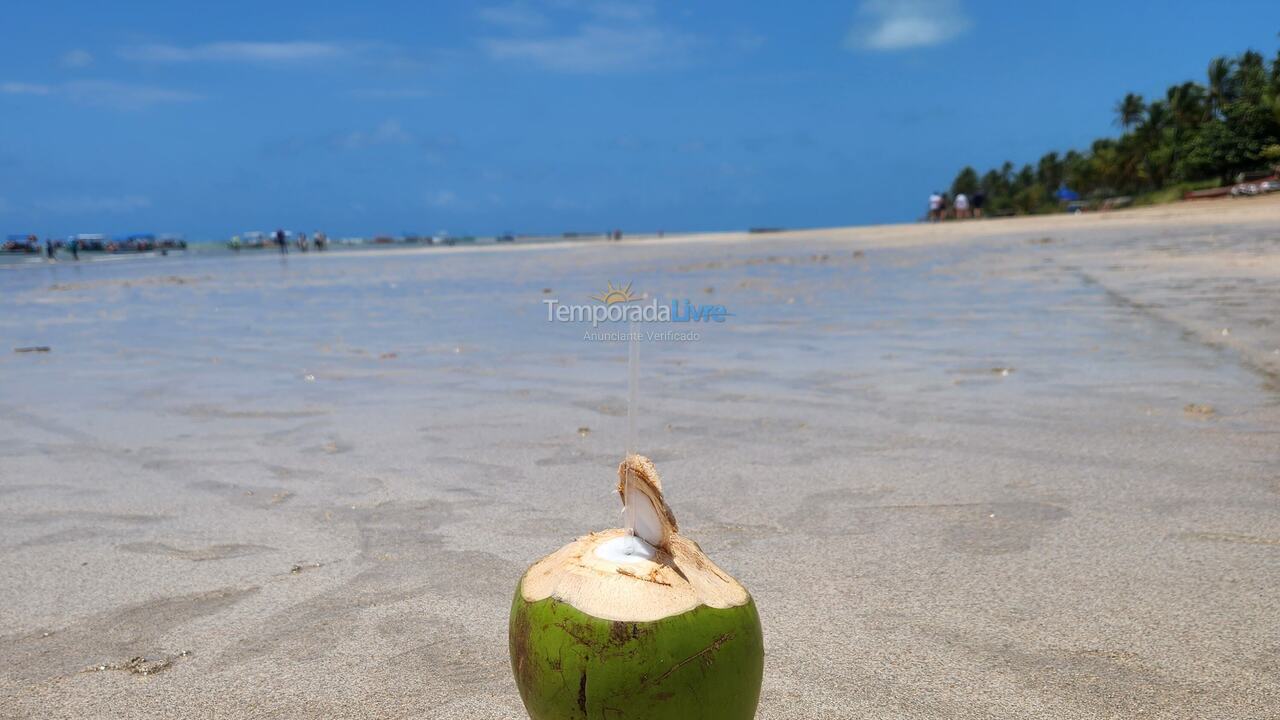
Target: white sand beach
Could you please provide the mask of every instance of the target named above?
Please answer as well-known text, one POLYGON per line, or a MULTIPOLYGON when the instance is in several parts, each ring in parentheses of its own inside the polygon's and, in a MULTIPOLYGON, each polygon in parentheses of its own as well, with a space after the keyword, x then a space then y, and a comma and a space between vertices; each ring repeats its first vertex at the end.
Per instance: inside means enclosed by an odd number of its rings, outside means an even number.
POLYGON ((642 345, 637 449, 655 460, 682 530, 754 594, 765 630, 766 664, 759 718, 1275 718, 1280 698, 1280 197, 1182 204, 1095 215, 500 247, 193 258, 3 268, 0 365, 0 718, 423 718, 493 720, 525 717, 509 667, 506 631, 512 592, 525 567, 578 535, 620 523, 613 476, 626 444, 627 347, 584 339, 583 326, 547 322, 544 298, 585 304, 611 281, 661 299, 723 304, 733 317, 697 328, 699 340, 642 345))

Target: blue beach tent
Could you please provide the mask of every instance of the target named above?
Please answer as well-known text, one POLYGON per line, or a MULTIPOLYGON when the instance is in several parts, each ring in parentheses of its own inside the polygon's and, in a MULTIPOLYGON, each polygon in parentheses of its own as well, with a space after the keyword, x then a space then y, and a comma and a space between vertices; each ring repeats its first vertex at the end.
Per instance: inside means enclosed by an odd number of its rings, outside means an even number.
POLYGON ((1079 200, 1079 195, 1077 192, 1070 189, 1063 183, 1056 192, 1055 196, 1059 201, 1066 202, 1071 202, 1079 200))

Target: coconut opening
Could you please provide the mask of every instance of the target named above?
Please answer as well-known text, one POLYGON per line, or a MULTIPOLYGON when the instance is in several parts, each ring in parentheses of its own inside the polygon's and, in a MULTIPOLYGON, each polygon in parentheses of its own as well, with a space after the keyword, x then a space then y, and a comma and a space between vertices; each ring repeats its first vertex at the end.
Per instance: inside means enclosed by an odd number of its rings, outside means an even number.
POLYGON ((611 539, 601 543, 596 547, 595 552, 598 557, 604 560, 620 564, 635 563, 646 561, 652 562, 656 560, 658 554, 658 550, 640 537, 628 534, 611 539))
POLYGON ((671 537, 669 551, 653 548, 654 557, 646 558, 641 554, 651 547, 625 529, 620 528, 580 537, 532 566, 521 581, 521 596, 530 603, 552 597, 594 617, 627 622, 649 622, 684 613, 702 605, 718 608, 737 607, 749 601, 749 595, 743 587, 713 563, 693 541, 678 535, 671 537))
POLYGON ((751 599, 745 589, 709 559, 694 542, 678 534, 675 518, 662 496, 661 481, 651 461, 641 456, 629 455, 619 467, 618 494, 633 510, 635 528, 610 530, 581 537, 533 565, 522 580, 521 593, 525 600, 533 603, 551 596, 590 615, 604 619, 633 622, 653 621, 692 610, 702 604, 719 609, 743 605, 751 599))

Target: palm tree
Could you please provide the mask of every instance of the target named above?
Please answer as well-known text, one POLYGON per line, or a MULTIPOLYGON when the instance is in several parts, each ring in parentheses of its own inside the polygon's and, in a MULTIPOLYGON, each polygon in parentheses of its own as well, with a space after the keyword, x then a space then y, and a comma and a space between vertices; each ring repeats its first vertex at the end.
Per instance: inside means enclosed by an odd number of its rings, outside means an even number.
POLYGON ((1210 119, 1205 89, 1197 83, 1188 81, 1168 89, 1166 102, 1172 124, 1171 136, 1162 143, 1157 141, 1157 145, 1162 145, 1165 151, 1163 155, 1165 172, 1159 174, 1168 176, 1179 164, 1187 138, 1193 134, 1200 125, 1210 119))
POLYGON ((951 190, 952 196, 962 193, 971 196, 975 194, 980 188, 980 184, 979 177, 976 170, 970 166, 965 166, 956 177, 952 185, 951 190))
POLYGON ((1239 72, 1246 74, 1257 73, 1261 73, 1265 75, 1266 69, 1265 59, 1262 54, 1254 50, 1245 50, 1235 62, 1239 72))
POLYGON ((1158 184, 1160 179, 1152 162, 1152 154, 1160 145, 1163 139, 1165 129, 1169 124, 1171 116, 1168 106, 1164 101, 1154 101, 1148 105, 1146 117, 1136 130, 1133 137, 1135 142, 1128 148, 1129 152, 1126 157, 1131 171, 1128 178, 1136 185, 1147 185, 1158 184), (1132 170, 1136 170, 1141 165, 1143 183, 1133 176, 1132 170))
POLYGON ((1170 118, 1169 106, 1163 101, 1155 101, 1148 105, 1146 116, 1139 129, 1139 134, 1148 137, 1155 136, 1167 126, 1170 118))
POLYGON ((1062 167, 1058 152, 1054 151, 1046 154, 1039 161, 1036 170, 1036 176, 1039 184, 1051 190, 1056 190, 1062 178, 1062 167))
POLYGON ((1118 123, 1123 129, 1127 130, 1139 123, 1145 115, 1146 107, 1141 95, 1129 92, 1115 107, 1118 123))
POLYGON ((1273 95, 1280 95, 1280 50, 1278 50, 1276 56, 1273 60, 1270 67, 1270 83, 1273 95))
POLYGON ((1255 51, 1250 50, 1243 53, 1236 62, 1235 85, 1238 95, 1256 101, 1265 94, 1268 83, 1268 76, 1263 56, 1255 51))
POLYGON ((1180 85, 1169 87, 1167 94, 1167 104, 1172 114, 1175 125, 1180 128, 1193 127, 1205 119, 1206 106, 1205 99, 1206 94, 1204 88, 1196 83, 1188 81, 1180 85))
POLYGON ((1090 152, 1092 169, 1095 175, 1094 179, 1095 189, 1104 195, 1114 192, 1123 182, 1125 173, 1123 167, 1121 154, 1116 141, 1108 138, 1103 138, 1094 141, 1091 145, 1090 152))
POLYGON ((1207 87, 1210 113, 1220 114, 1232 95, 1231 86, 1234 61, 1224 57, 1217 57, 1211 61, 1208 67, 1208 82, 1207 87))

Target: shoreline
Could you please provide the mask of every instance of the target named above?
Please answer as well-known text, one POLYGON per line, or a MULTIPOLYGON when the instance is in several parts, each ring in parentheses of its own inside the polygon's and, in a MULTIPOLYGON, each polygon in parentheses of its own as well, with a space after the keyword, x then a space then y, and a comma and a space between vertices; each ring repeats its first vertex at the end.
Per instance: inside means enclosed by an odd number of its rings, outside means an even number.
MULTIPOLYGON (((672 244, 731 241, 767 242, 771 240, 822 239, 838 237, 861 240, 878 241, 907 239, 919 243, 966 239, 970 237, 1045 230, 1135 227, 1173 219, 1184 219, 1197 226, 1217 224, 1226 221, 1234 223, 1271 221, 1280 205, 1280 194, 1244 198, 1220 198, 1178 202, 1075 215, 1063 213, 945 221, 938 223, 919 221, 911 222, 785 229, 761 233, 738 230, 721 230, 666 234, 660 237, 653 233, 626 234, 619 242, 603 237, 566 238, 558 236, 525 236, 525 241, 444 246, 383 246, 365 245, 302 253, 292 249, 287 256, 352 258, 384 255, 390 253, 406 255, 545 250, 597 245, 672 244), (903 238, 923 233, 929 233, 928 238, 903 238)), ((166 258, 278 257, 279 253, 273 248, 224 252, 222 243, 195 243, 211 249, 185 253, 175 252, 166 258)), ((84 264, 128 260, 149 261, 160 256, 149 254, 104 256, 84 264)), ((51 264, 32 257, 28 262, 0 263, 0 267, 45 267, 51 264)), ((59 259, 56 263, 74 266, 76 261, 59 259)))

